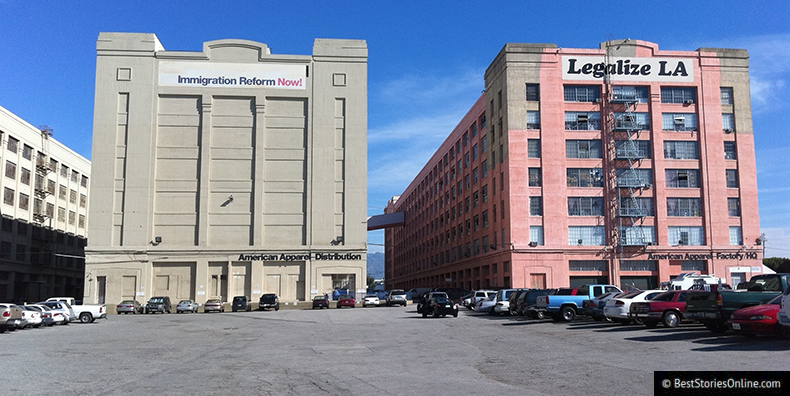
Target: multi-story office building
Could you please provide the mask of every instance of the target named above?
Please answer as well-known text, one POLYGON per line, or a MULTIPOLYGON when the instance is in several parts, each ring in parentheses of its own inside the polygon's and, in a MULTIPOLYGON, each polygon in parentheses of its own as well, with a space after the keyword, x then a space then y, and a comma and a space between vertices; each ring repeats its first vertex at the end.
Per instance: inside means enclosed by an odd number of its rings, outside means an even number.
POLYGON ((0 188, 3 192, 2 210, 2 229, 0 233, 0 301, 34 302, 56 295, 82 297, 84 274, 84 251, 89 200, 88 187, 90 175, 90 161, 63 145, 52 137, 52 131, 45 127, 37 128, 0 106, 0 159, 5 167, 0 181, 0 188))
POLYGON ((477 288, 492 286, 533 287, 558 287, 592 282, 617 284, 626 287, 654 287, 685 271, 716 275, 735 285, 762 271, 754 150, 750 106, 747 51, 731 49, 701 48, 695 51, 662 51, 653 43, 631 40, 603 42, 598 49, 559 48, 551 44, 506 44, 485 72, 485 91, 405 191, 390 201, 385 213, 405 213, 405 226, 386 230, 386 286, 406 288, 421 286, 477 288))
POLYGON ((86 269, 96 281, 86 285, 86 301, 113 303, 125 299, 143 300, 164 294, 174 299, 190 298, 202 302, 209 298, 229 299, 242 294, 256 302, 262 293, 276 293, 285 301, 301 301, 339 288, 364 289, 366 274, 366 181, 367 49, 365 41, 315 39, 312 55, 273 55, 266 44, 244 40, 218 40, 204 43, 201 52, 166 51, 154 34, 100 33, 98 40, 93 146, 93 204, 89 226, 93 237, 86 249, 86 269))

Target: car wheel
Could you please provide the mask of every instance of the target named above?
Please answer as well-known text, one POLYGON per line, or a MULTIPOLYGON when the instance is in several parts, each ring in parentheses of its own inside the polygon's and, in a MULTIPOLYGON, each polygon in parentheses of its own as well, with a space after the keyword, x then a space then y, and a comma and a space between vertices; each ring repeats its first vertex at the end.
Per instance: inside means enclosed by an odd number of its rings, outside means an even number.
POLYGON ((571 307, 563 307, 560 312, 562 320, 567 321, 572 321, 576 316, 576 311, 571 307))
POLYGON ((778 328, 776 332, 781 338, 786 339, 790 339, 790 326, 786 326, 778 324, 777 323, 778 328))
POLYGON ((423 318, 427 318, 428 314, 424 312, 423 311, 422 316, 423 318))
POLYGON ((277 306, 273 309, 276 311, 279 311, 279 306, 277 306))
POLYGON ((679 316, 677 312, 673 311, 668 311, 670 312, 665 313, 663 317, 663 322, 664 326, 670 328, 674 328, 678 326, 679 322, 679 316))
POLYGON ((644 325, 648 328, 655 328, 658 326, 659 322, 653 321, 649 321, 647 322, 643 322, 644 325))
POLYGON ((545 312, 541 311, 537 311, 535 315, 535 318, 538 319, 545 319, 546 317, 546 316, 545 312))
POLYGON ((599 316, 595 315, 597 316, 593 316, 593 319, 596 321, 603 321, 604 317, 603 316, 599 316))
POLYGON ((440 316, 437 309, 434 309, 433 313, 433 317, 436 318, 440 316))
POLYGON ((728 329, 727 325, 723 323, 704 323, 705 327, 712 332, 716 334, 721 334, 725 333, 728 329))
POLYGON ((457 310, 453 312, 453 317, 458 317, 458 312, 457 310))
POLYGON ((93 319, 91 314, 87 312, 84 312, 80 314, 79 319, 81 323, 88 323, 93 322, 93 319))

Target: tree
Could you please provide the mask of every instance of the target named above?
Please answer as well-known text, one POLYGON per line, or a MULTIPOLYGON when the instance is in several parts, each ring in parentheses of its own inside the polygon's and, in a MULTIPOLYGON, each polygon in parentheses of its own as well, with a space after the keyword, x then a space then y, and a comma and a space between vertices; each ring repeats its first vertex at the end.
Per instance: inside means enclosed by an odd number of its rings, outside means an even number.
POLYGON ((790 259, 777 257, 773 257, 771 258, 767 258, 763 260, 763 264, 770 268, 774 271, 778 273, 790 273, 790 259))
POLYGON ((367 276, 367 288, 369 289, 373 289, 375 286, 375 279, 371 276, 367 276))

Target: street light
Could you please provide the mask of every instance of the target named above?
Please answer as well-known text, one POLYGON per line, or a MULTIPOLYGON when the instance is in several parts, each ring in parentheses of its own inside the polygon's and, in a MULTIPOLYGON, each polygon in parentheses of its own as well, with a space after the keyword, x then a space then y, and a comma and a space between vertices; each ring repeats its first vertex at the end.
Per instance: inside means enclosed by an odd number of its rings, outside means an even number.
POLYGON ((765 235, 765 233, 761 233, 760 237, 758 238, 757 239, 756 243, 762 246, 762 258, 764 261, 765 257, 765 247, 767 242, 767 238, 765 235))

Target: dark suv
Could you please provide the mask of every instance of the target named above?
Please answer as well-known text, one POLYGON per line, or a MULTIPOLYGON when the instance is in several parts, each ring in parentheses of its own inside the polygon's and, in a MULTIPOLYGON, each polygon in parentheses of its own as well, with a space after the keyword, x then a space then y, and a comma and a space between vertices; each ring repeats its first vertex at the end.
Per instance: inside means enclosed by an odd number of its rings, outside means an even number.
POLYGON ((251 311, 251 303, 249 299, 245 296, 234 296, 232 303, 232 312, 243 311, 251 311))
POLYGON ((276 311, 278 311, 280 306, 279 305, 279 299, 277 295, 273 293, 267 293, 269 294, 264 294, 260 297, 259 306, 259 310, 265 310, 268 308, 272 308, 276 311))
POLYGON ((148 313, 157 313, 155 312, 168 313, 168 315, 171 311, 171 302, 168 296, 151 297, 145 307, 145 312, 148 313))

